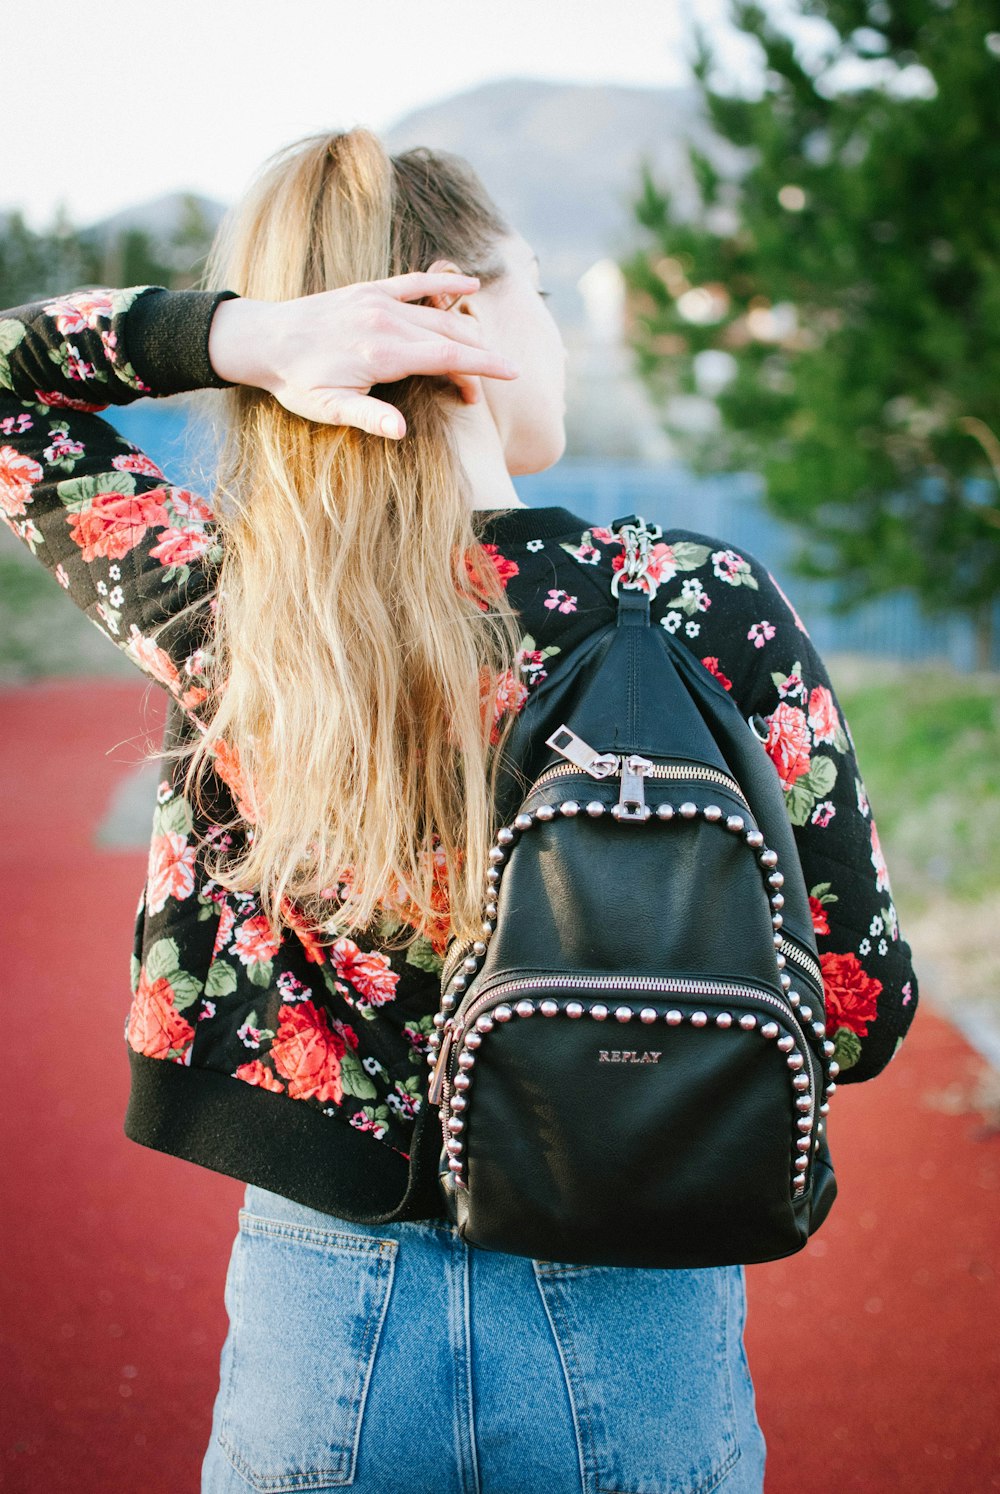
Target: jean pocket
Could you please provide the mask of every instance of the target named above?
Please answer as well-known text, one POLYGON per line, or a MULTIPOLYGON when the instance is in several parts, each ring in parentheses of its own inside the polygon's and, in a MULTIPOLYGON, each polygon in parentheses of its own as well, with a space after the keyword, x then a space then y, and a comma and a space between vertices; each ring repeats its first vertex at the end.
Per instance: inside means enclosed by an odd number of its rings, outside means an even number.
POLYGON ((238 1474, 255 1490, 268 1492, 330 1490, 353 1483, 364 1405, 393 1280, 398 1242, 284 1219, 269 1219, 241 1209, 224 1295, 231 1324, 222 1355, 218 1441, 238 1474))
POLYGON ((584 1494, 708 1494, 726 1478, 741 1456, 738 1420, 733 1394, 732 1365, 739 1352, 741 1313, 730 1299, 743 1290, 739 1268, 672 1270, 578 1265, 535 1260, 535 1276, 561 1358, 576 1429, 584 1494))

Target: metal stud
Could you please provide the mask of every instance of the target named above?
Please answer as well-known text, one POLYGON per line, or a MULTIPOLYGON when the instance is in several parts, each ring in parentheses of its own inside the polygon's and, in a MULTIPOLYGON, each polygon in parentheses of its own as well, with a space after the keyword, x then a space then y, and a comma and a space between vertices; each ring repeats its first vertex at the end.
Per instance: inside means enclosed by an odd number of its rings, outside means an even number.
POLYGON ((665 1020, 667 1025, 676 1026, 681 1024, 683 1020, 683 1015, 679 1010, 671 1009, 665 1015, 665 1020))
POLYGON ((784 895, 777 893, 770 898, 772 908, 776 912, 780 911, 784 906, 785 902, 784 895))
POLYGON ((481 926, 482 932, 488 935, 493 933, 495 925, 488 919, 483 921, 481 926))
POLYGON ((739 1018, 739 1025, 742 1030, 747 1032, 755 1030, 757 1025, 757 1020, 755 1016, 751 1014, 745 1014, 739 1018))
POLYGON ((493 1014, 494 1020, 500 1023, 504 1023, 511 1020, 513 1013, 512 1008, 507 1004, 501 1004, 494 1009, 493 1014))
POLYGON ((777 890, 782 887, 784 883, 784 875, 779 871, 773 871, 767 879, 769 885, 777 890))
POLYGON ((706 1026, 708 1021, 708 1017, 706 1013, 702 1011, 696 1011, 690 1015, 690 1022, 692 1026, 700 1028, 706 1026))
POLYGON ((809 1077, 803 1073, 799 1073, 794 1076, 792 1082, 795 1089, 799 1091, 804 1091, 808 1090, 810 1083, 809 1077))
POLYGON ((794 1165, 796 1171, 803 1173, 808 1169, 808 1157, 804 1154, 797 1157, 794 1165))
POLYGON ((467 1049, 476 1049, 482 1044, 482 1035, 475 1031, 470 1031, 465 1037, 464 1042, 467 1049))
POLYGON ((469 1070, 474 1067, 476 1060, 475 1055, 471 1052, 463 1049, 458 1058, 458 1066, 463 1070, 469 1070))
POLYGON ((784 970, 787 963, 785 956, 779 951, 776 955, 776 963, 779 970, 784 970))
POLYGON ((791 987, 791 978, 782 971, 780 974, 780 983, 783 991, 789 992, 791 987))
POLYGON ((486 917, 492 919, 496 917, 498 909, 496 901, 491 901, 486 904, 484 911, 486 917))
POLYGON ((501 848, 495 846, 490 849, 488 860, 496 866, 504 862, 506 854, 501 848))
POLYGON ((833 1056, 836 1050, 834 1042, 828 1038, 823 1044, 823 1052, 826 1057, 829 1058, 833 1056))
POLYGON ((802 1019, 808 1022, 812 1017, 812 1009, 808 1006, 801 1006, 799 1013, 802 1019))
POLYGON ((805 1061, 801 1053, 790 1053, 786 1060, 787 1066, 794 1072, 801 1070, 804 1066, 805 1061))
POLYGON ((445 1022, 447 1019, 443 1012, 439 1011, 433 1015, 433 1025, 437 1028, 443 1027, 445 1022))
POLYGON ((466 1103, 463 1092, 469 1089, 471 1085, 471 1078, 461 1071, 455 1077, 453 1084, 454 1089, 458 1092, 451 1102, 453 1109, 463 1109, 466 1103))
POLYGON ((798 1008, 800 1004, 801 1000, 800 994, 789 988, 787 990, 788 999, 791 1006, 798 1008))
POLYGON ((551 999, 545 999, 540 1003, 539 1010, 544 1017, 552 1017, 558 1014, 559 1010, 558 1002, 551 999))
POLYGON ((742 834, 745 829, 745 821, 740 815, 732 815, 727 817, 726 822, 726 829, 735 834, 742 834))
POLYGON ((828 1068, 828 1072, 831 1079, 836 1079, 840 1072, 840 1065, 835 1061, 830 1061, 828 1068))
POLYGON ((513 830, 508 826, 503 826, 497 833, 496 839, 499 846, 506 846, 511 844, 515 838, 513 830))
POLYGON ((812 1145, 811 1140, 807 1137, 801 1137, 796 1142, 796 1149, 804 1154, 810 1150, 812 1145))
POLYGON ((679 806, 679 814, 686 819, 692 819, 697 816, 698 810, 697 805, 690 801, 686 801, 679 806))
POLYGON ((616 1008, 614 1013, 616 1020, 622 1023, 628 1022, 633 1017, 633 1012, 631 1008, 623 1005, 616 1008))
POLYGON ((705 819, 710 822, 715 823, 722 819, 723 810, 717 805, 711 804, 704 807, 702 812, 705 819))
POLYGON ((823 1039, 825 1035, 825 1023, 817 1021, 813 1023, 811 1029, 814 1036, 818 1039, 823 1039))
POLYGON ((515 1004, 514 1011, 518 1017, 527 1018, 534 1014, 535 1006, 531 1000, 527 999, 522 999, 515 1004))
MULTIPOLYGON (((451 993, 447 993, 441 997, 441 1006, 444 1011, 449 1012, 453 1011, 457 1003, 457 997, 451 993)), ((464 987, 464 978, 459 986, 457 979, 452 983, 456 991, 461 991, 464 987)))
POLYGON ((454 1157, 460 1156, 462 1149, 462 1142, 456 1138, 450 1138, 446 1143, 446 1150, 454 1157))
POLYGON ((784 920, 782 914, 775 914, 772 918, 772 925, 775 930, 780 929, 783 925, 784 920))
POLYGON ((580 1018, 584 1012, 584 1008, 582 1004, 578 1002, 569 1002, 565 1008, 565 1014, 572 1019, 580 1018))
POLYGON ((780 1051, 784 1053, 789 1053, 794 1047, 794 1038, 788 1034, 779 1038, 777 1045, 780 1051))
POLYGON ((447 1128, 452 1135, 458 1135, 464 1128, 465 1122, 462 1118, 455 1116, 449 1117, 447 1128))
POLYGON ((477 1019, 475 1025, 476 1030, 480 1033, 487 1033, 493 1030, 495 1024, 492 1016, 487 1013, 483 1013, 477 1019))
POLYGON ((773 936, 773 944, 776 949, 780 950, 783 940, 782 936, 779 932, 775 932, 773 936))
POLYGON ((806 1096, 801 1096, 795 1100, 796 1109, 801 1113, 808 1112, 812 1108, 810 1099, 806 1096))
POLYGON ((656 811, 657 817, 663 821, 667 821, 673 818, 675 812, 672 804, 663 802, 657 806, 656 811))
POLYGON ((601 1021, 605 1020, 608 1015, 608 1007, 602 1003, 596 1003, 590 1007, 590 1015, 595 1019, 601 1021))
POLYGON ((559 807, 563 816, 570 818, 575 817, 579 812, 580 807, 578 802, 571 799, 562 802, 559 807))
POLYGON ((836 1090, 837 1086, 833 1083, 826 1084, 825 1093, 827 1100, 836 1090))
POLYGON ((761 866, 772 869, 777 866, 778 858, 777 853, 770 849, 765 849, 760 855, 758 859, 761 866))
POLYGON ((746 844, 752 849, 760 849, 764 844, 764 838, 762 832, 755 829, 747 832, 745 838, 746 844))
POLYGON ((555 807, 548 804, 543 804, 538 807, 535 812, 535 818, 540 821, 545 822, 551 821, 555 816, 555 807))
POLYGON ((478 966, 478 960, 470 955, 462 963, 462 968, 466 971, 470 973, 474 972, 478 966))
POLYGON ((477 956, 481 956, 485 953, 487 946, 485 941, 481 940, 476 940, 473 945, 473 951, 477 956))
POLYGON ((517 830, 524 831, 530 829, 533 823, 533 817, 531 813, 523 812, 517 815, 512 823, 517 830))
POLYGON ((829 1112, 829 1102, 825 1102, 819 1106, 819 1110, 820 1114, 826 1116, 829 1112))
POLYGON ((772 1040, 777 1039, 780 1034, 780 1029, 777 1023, 769 1022, 760 1027, 761 1034, 765 1039, 772 1040))
POLYGON ((597 818, 602 816, 605 811, 605 805, 600 801, 589 801, 586 807, 586 812, 590 817, 597 818))
POLYGON ((486 878, 487 882, 494 886, 500 879, 501 874, 496 867, 491 867, 486 874, 486 878))
POLYGON ((801 1116, 796 1123, 799 1133, 808 1133, 811 1129, 811 1122, 807 1116, 801 1116))
POLYGON ((657 1012, 651 1008, 645 1007, 640 1010, 639 1015, 640 1021, 645 1024, 649 1024, 655 1022, 657 1018, 657 1012))
POLYGON ((733 1023, 733 1018, 731 1013, 725 1012, 721 1012, 716 1016, 715 1021, 717 1027, 724 1030, 729 1029, 733 1023))

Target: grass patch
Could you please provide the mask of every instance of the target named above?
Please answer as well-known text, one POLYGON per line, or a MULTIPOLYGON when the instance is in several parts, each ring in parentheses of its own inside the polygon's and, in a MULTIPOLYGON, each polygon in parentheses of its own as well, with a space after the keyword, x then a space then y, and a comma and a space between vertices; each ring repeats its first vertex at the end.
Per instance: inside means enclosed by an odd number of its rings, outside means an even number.
POLYGON ((853 660, 838 670, 838 697, 849 722, 896 891, 916 908, 943 894, 963 899, 977 899, 1000 888, 1000 860, 995 852, 1000 841, 1000 677, 987 675, 962 675, 947 669, 873 665, 853 660))

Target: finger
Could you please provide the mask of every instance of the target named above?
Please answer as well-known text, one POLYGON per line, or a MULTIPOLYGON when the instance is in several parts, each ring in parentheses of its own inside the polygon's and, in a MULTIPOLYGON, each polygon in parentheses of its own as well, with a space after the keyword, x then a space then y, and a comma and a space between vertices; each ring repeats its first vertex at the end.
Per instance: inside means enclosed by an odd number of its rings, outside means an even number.
POLYGON ((398 439, 406 434, 406 422, 400 411, 390 404, 368 396, 358 395, 346 395, 337 390, 318 402, 318 408, 323 412, 310 417, 334 425, 347 425, 363 430, 371 434, 398 439))
POLYGON ((479 278, 445 271, 436 273, 424 272, 413 272, 372 282, 377 287, 399 300, 419 299, 429 295, 450 292, 471 293, 479 287, 479 278))
POLYGON ((479 325, 473 317, 458 315, 429 306, 402 304, 399 309, 401 322, 406 328, 436 334, 476 346, 482 346, 482 335, 479 325))
POLYGON ((406 369, 409 374, 434 374, 447 376, 469 374, 489 377, 513 379, 519 376, 519 371, 508 359, 480 347, 470 346, 444 338, 429 342, 413 344, 406 349, 406 369))

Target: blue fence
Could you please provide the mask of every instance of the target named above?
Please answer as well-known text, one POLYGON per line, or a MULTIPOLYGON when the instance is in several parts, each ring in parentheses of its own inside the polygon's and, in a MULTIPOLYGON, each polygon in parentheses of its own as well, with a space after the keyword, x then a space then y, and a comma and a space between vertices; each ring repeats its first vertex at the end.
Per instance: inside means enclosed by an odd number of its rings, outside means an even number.
MULTIPOLYGON (((636 512, 665 527, 689 528, 722 539, 764 561, 794 602, 820 652, 858 653, 909 661, 940 661, 965 672, 975 666, 975 640, 971 626, 962 616, 932 620, 923 614, 914 595, 903 591, 860 606, 847 615, 833 613, 834 585, 806 580, 793 573, 789 561, 796 544, 788 528, 767 512, 762 503, 760 479, 749 473, 697 478, 681 466, 652 466, 618 463, 572 462, 567 460, 545 473, 514 479, 519 494, 529 505, 563 505, 603 526, 625 513, 636 512)), ((211 465, 210 445, 198 424, 187 422, 181 409, 146 402, 108 413, 119 430, 157 460, 174 482, 195 486, 206 481, 211 465)), ((995 649, 994 666, 1000 668, 1000 606, 994 626, 995 649)))

